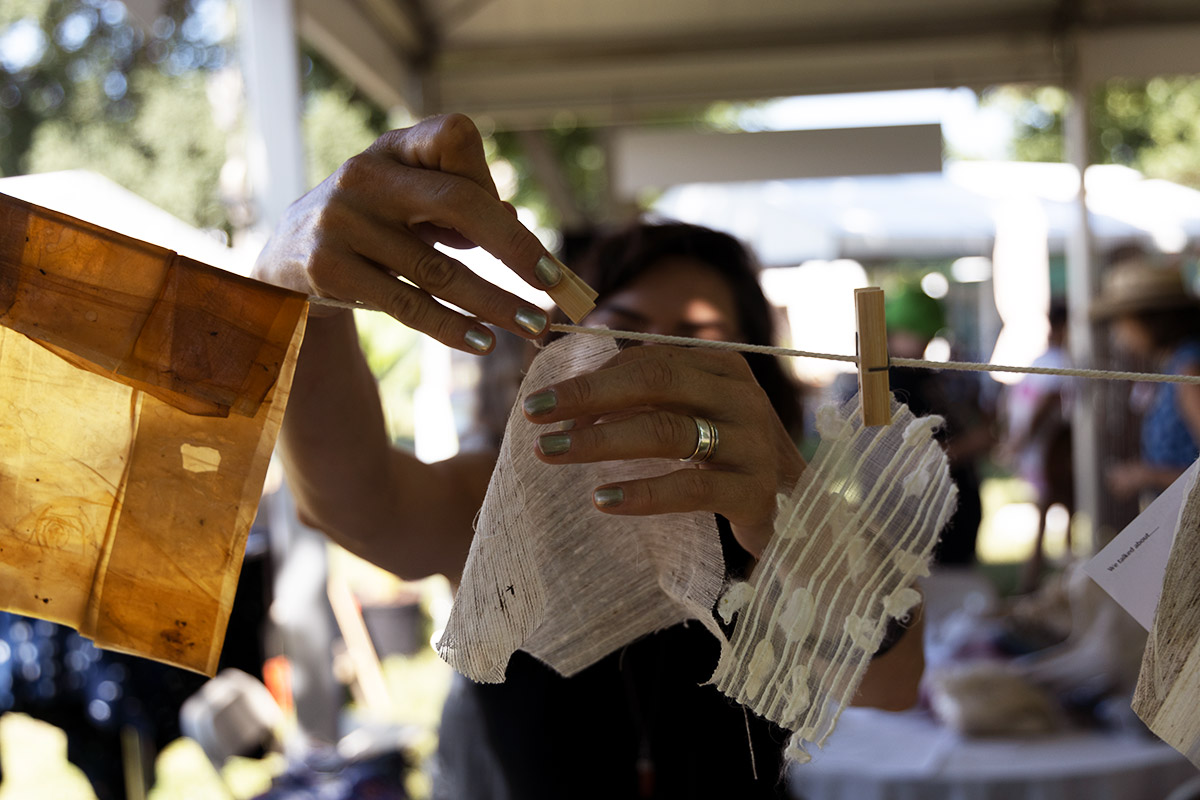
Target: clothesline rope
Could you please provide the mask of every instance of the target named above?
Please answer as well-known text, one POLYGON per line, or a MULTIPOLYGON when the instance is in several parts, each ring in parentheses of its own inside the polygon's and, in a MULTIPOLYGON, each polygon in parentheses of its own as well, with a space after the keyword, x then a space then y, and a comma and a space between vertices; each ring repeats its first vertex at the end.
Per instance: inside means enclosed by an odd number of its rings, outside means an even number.
MULTIPOLYGON (((1170 383, 1200 385, 1200 376, 1074 368, 1023 367, 972 362, 943 361, 890 357, 890 366, 926 369, 1025 374, 1053 375, 1098 380, 1170 383)), ((553 323, 548 327, 552 332, 575 333, 625 340, 761 354, 785 357, 808 358, 858 364, 858 357, 851 355, 823 353, 782 347, 703 339, 553 323)), ((311 304, 348 309, 377 310, 363 304, 318 297, 309 297, 311 304)))
MULTIPOLYGON (((889 366, 927 369, 1053 375, 1091 379, 1193 384, 1200 384, 1200 376, 1071 368, 1021 367, 972 362, 940 361, 890 357, 889 366)), ((626 331, 561 324, 550 324, 550 329, 555 332, 579 333, 655 343, 768 354, 778 356, 821 359, 858 364, 857 356, 813 352, 780 347, 626 331)))

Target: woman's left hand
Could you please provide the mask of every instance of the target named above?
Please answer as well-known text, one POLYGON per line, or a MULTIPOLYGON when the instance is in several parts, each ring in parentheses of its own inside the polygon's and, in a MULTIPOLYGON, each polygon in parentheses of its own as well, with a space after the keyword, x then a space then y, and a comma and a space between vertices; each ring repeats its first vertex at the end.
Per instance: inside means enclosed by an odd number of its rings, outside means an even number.
POLYGON ((716 450, 707 462, 681 464, 681 468, 662 476, 594 487, 593 502, 602 512, 623 515, 650 515, 674 512, 707 511, 726 516, 739 543, 758 559, 774 531, 776 494, 790 490, 806 465, 744 359, 738 353, 654 345, 623 349, 606 368, 556 383, 524 398, 526 418, 541 425, 575 419, 574 428, 540 435, 537 456, 548 464, 582 463, 656 457, 686 460, 698 449, 697 417, 707 419, 718 432, 716 450))

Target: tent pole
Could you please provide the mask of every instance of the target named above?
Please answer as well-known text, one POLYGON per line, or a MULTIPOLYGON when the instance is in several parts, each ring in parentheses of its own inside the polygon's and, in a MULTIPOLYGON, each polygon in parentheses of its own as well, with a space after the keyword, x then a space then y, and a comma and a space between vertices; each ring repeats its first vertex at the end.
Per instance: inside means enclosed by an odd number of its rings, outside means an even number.
MULTIPOLYGON (((246 97, 246 158, 255 217, 250 235, 263 244, 288 208, 307 189, 301 121, 300 57, 294 0, 237 0, 238 42, 246 97)), ((289 661, 296 711, 301 726, 308 735, 328 743, 336 742, 340 693, 333 674, 330 642, 332 622, 324 585, 327 568, 324 536, 297 521, 286 487, 281 489, 264 505, 278 508, 271 513, 273 561, 273 608, 287 610, 282 619, 270 622, 289 661), (296 577, 307 571, 307 580, 296 577)))
MULTIPOLYGON (((1089 307, 1097 292, 1098 274, 1088 213, 1084 175, 1090 162, 1089 141, 1090 119, 1088 103, 1089 91, 1085 81, 1076 76, 1069 87, 1070 97, 1064 122, 1065 148, 1068 161, 1076 167, 1080 176, 1074 224, 1067 245, 1067 294, 1069 339, 1072 362, 1079 366, 1094 366, 1097 351, 1095 327, 1089 318, 1089 307)), ((1075 386, 1075 401, 1072 409, 1074 478, 1076 510, 1085 514, 1091 527, 1093 547, 1098 550, 1101 545, 1101 479, 1098 397, 1094 382, 1080 381, 1075 386)))
POLYGON ((263 240, 283 216, 288 206, 306 191, 301 123, 300 62, 295 13, 292 0, 237 0, 240 57, 247 103, 247 162, 256 217, 254 227, 263 240))

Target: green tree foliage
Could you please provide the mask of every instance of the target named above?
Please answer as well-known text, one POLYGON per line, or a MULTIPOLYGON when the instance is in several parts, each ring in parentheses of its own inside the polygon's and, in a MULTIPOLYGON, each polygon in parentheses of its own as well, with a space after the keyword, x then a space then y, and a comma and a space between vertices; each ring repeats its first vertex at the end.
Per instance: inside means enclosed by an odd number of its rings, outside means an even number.
POLYGON ((386 113, 368 100, 349 82, 313 51, 307 51, 303 59, 304 105, 302 126, 306 155, 306 176, 309 186, 315 186, 334 171, 346 160, 365 149, 389 127, 386 113))
MULTIPOLYGON (((168 0, 160 17, 147 25, 131 18, 123 4, 114 0, 5 0, 0 5, 0 175, 82 168, 97 171, 195 226, 234 232, 229 209, 220 199, 220 173, 229 155, 227 145, 242 117, 240 108, 214 108, 214 103, 229 103, 229 93, 214 92, 214 86, 235 60, 233 10, 228 0, 168 0)), ((307 178, 313 186, 349 157, 367 146, 388 127, 385 113, 360 97, 349 83, 315 55, 305 55, 303 64, 304 96, 303 130, 307 148, 307 178)))
MULTIPOLYGON (((194 72, 172 77, 152 69, 140 69, 130 75, 130 91, 138 94, 138 108, 129 120, 113 119, 98 113, 90 124, 80 125, 75 115, 54 117, 40 124, 26 157, 27 172, 42 172, 65 169, 94 169, 177 216, 199 227, 229 229, 228 215, 218 196, 218 177, 226 156, 225 135, 215 127, 205 95, 204 76, 194 72)), ((99 105, 93 97, 77 105, 99 105)))
POLYGON ((11 174, 80 168, 98 171, 194 225, 229 229, 227 216, 217 197, 218 176, 225 159, 225 135, 215 125, 206 93, 206 76, 225 65, 228 58, 228 9, 223 0, 173 0, 148 29, 130 18, 124 4, 111 0, 25 0, 0 6, 0 70, 0 172, 11 174))
MULTIPOLYGON (((603 222, 608 212, 608 173, 605 153, 601 145, 601 130, 580 125, 573 116, 564 114, 543 134, 558 164, 578 210, 584 218, 596 222, 603 222)), ((517 135, 507 131, 495 131, 488 143, 489 156, 509 162, 515 172, 517 182, 510 202, 533 210, 541 223, 549 228, 560 228, 562 220, 535 177, 527 155, 517 135)))
MULTIPOLYGON (((1094 162, 1121 164, 1135 168, 1150 176, 1200 188, 1200 79, 1188 77, 1159 77, 1146 82, 1110 81, 1090 96, 1091 134, 1091 156, 1094 162)), ((1068 101, 1067 93, 1057 87, 1004 87, 987 92, 984 104, 1005 109, 1014 119, 1014 156, 1020 160, 1037 161, 1064 161, 1063 121, 1068 101)))
MULTIPOLYGON (((310 188, 321 182, 345 161, 363 150, 390 127, 386 112, 368 100, 316 53, 310 50, 303 53, 302 76, 305 89, 302 128, 305 145, 306 178, 310 188)), ((420 381, 420 334, 383 314, 356 312, 359 341, 370 368, 378 382, 390 436, 399 445, 411 449, 414 438, 413 396, 420 381)))

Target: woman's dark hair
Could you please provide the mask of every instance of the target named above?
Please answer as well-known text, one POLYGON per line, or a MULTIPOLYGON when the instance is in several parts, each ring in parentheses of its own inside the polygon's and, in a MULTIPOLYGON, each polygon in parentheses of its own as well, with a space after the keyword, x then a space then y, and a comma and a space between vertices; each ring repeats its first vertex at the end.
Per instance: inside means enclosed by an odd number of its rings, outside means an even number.
MULTIPOLYGON (((685 257, 701 262, 718 273, 730 287, 735 303, 737 326, 747 344, 776 345, 774 316, 758 282, 758 263, 747 247, 730 235, 699 226, 680 222, 639 223, 596 237, 570 268, 598 292, 597 304, 618 292, 668 258, 685 257)), ((744 354, 749 366, 788 431, 797 436, 801 433, 801 398, 798 384, 789 376, 776 357, 759 354, 744 354)))

